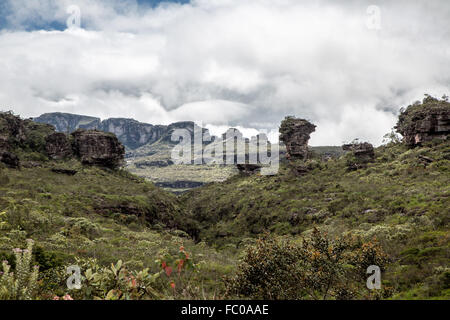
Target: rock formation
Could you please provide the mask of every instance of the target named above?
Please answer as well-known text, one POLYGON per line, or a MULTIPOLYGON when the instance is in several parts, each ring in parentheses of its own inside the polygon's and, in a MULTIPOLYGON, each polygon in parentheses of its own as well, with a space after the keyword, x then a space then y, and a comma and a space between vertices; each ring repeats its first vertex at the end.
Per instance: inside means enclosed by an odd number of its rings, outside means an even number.
POLYGON ((78 130, 71 134, 74 138, 73 145, 74 154, 78 156, 83 164, 104 166, 106 167, 115 168, 123 164, 125 149, 123 145, 119 141, 115 135, 108 133, 92 130, 78 130))
POLYGON ((72 146, 67 136, 63 133, 56 132, 46 137, 46 151, 50 159, 58 160, 63 159, 69 157, 73 155, 72 146))
POLYGON ((10 145, 10 142, 15 143, 22 143, 26 138, 24 121, 10 112, 1 113, 0 122, 0 137, 1 143, 4 147, 6 144, 10 145))
MULTIPOLYGON (((144 153, 138 155, 146 155, 147 150, 137 150, 144 146, 153 144, 159 141, 163 141, 167 144, 172 144, 171 137, 173 131, 177 129, 186 129, 193 133, 195 126, 194 122, 188 121, 175 123, 168 126, 160 125, 154 125, 137 121, 133 119, 121 118, 111 118, 102 121, 98 118, 80 115, 64 113, 48 113, 34 119, 36 122, 49 124, 55 127, 58 132, 69 133, 73 132, 79 129, 96 130, 107 132, 115 134, 120 141, 127 149, 127 151, 134 150, 138 153, 144 153)), ((207 133, 207 129, 202 128, 205 135, 207 133)), ((129 156, 137 155, 130 152, 129 156)))
POLYGON ((55 132, 55 128, 51 125, 34 122, 30 120, 23 120, 19 117, 9 112, 0 112, 0 161, 10 167, 16 168, 20 167, 20 160, 16 153, 23 155, 24 164, 29 162, 27 157, 29 150, 42 155, 44 160, 46 156, 53 160, 59 160, 76 156, 85 164, 98 165, 113 168, 120 166, 123 162, 124 158, 124 148, 117 138, 114 134, 96 131, 92 131, 80 130, 73 133, 73 139, 70 139, 66 134, 55 132))
POLYGON ((356 158, 363 161, 369 161, 374 160, 375 154, 373 145, 367 142, 363 142, 365 143, 361 143, 347 144, 342 146, 343 150, 346 151, 352 151, 356 158))
POLYGON ((281 124, 280 131, 280 139, 286 146, 286 157, 290 160, 295 160, 299 159, 303 160, 307 159, 308 153, 308 142, 310 138, 310 134, 315 131, 316 126, 306 120, 302 119, 298 119, 294 117, 286 117, 281 124))
POLYGON ((149 143, 153 143, 159 140, 168 129, 164 126, 156 125, 156 126, 149 124, 139 122, 133 119, 117 118, 111 118, 101 122, 98 128, 100 130, 106 132, 114 133, 123 144, 129 149, 133 150, 149 143))
POLYGON ((404 143, 410 146, 415 146, 436 139, 444 140, 448 138, 450 131, 450 104, 445 97, 444 100, 439 100, 430 96, 427 96, 422 103, 418 102, 410 106, 400 114, 398 122, 396 126, 397 131, 404 136, 404 143))
POLYGON ((347 144, 342 146, 343 150, 352 152, 353 157, 348 159, 347 165, 350 170, 355 170, 366 167, 368 163, 373 162, 375 158, 375 154, 373 145, 367 142, 362 143, 357 143, 347 144))
POLYGON ((0 161, 10 167, 15 168, 20 167, 20 161, 17 155, 12 152, 15 144, 19 144, 23 143, 26 138, 25 133, 25 129, 23 121, 18 117, 14 115, 10 112, 0 113, 0 161))

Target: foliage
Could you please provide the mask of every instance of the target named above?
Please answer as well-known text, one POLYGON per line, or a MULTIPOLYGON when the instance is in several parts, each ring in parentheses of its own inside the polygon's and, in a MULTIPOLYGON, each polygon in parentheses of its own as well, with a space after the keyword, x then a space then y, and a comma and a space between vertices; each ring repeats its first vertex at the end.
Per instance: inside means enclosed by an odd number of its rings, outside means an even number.
MULTIPOLYGON (((248 248, 236 276, 231 280, 228 288, 230 293, 235 293, 254 299, 334 299, 373 298, 379 295, 370 293, 365 289, 366 269, 372 265, 377 265, 384 271, 388 260, 387 256, 376 241, 364 243, 356 239, 345 237, 332 240, 327 234, 315 229, 310 238, 303 240, 302 244, 269 238, 260 239, 255 246, 248 248)), ((389 294, 389 290, 384 290, 383 294, 389 294)))
MULTIPOLYGON (((159 273, 151 274, 148 268, 138 272, 134 272, 127 269, 120 259, 116 264, 112 264, 109 268, 99 266, 96 260, 88 260, 87 263, 87 268, 83 276, 84 283, 81 291, 73 294, 74 297, 78 297, 82 299, 128 300, 157 299, 162 297, 159 293, 152 288, 152 286, 160 275, 159 273)), ((82 268, 86 264, 81 264, 82 268)))
MULTIPOLYGON (((292 175, 293 164, 282 164, 277 176, 234 176, 221 183, 212 183, 177 197, 126 171, 85 167, 77 160, 49 161, 39 151, 40 132, 38 138, 27 147, 18 134, 13 140, 21 150, 20 157, 30 161, 19 170, 0 167, 0 259, 8 260, 6 278, 17 277, 9 271, 15 268, 15 253, 11 255, 12 248, 23 247, 27 238, 33 238, 36 243, 30 264, 40 265, 38 285, 30 297, 37 299, 216 299, 227 298, 314 299, 387 298, 393 291, 393 299, 449 299, 448 265, 450 248, 449 234, 450 208, 449 196, 450 141, 425 142, 418 148, 410 149, 400 143, 389 143, 376 149, 374 162, 359 170, 348 173, 342 150, 328 147, 322 152, 334 154, 324 160, 318 154, 311 160, 300 164, 306 168, 303 175, 292 175), (370 262, 383 267, 383 286, 387 291, 368 292, 365 286, 365 268, 370 262), (83 285, 80 291, 67 290, 66 266, 81 264, 83 285), (73 177, 52 172, 53 167, 77 171, 73 177), (277 238, 256 239, 267 232, 277 238), (315 234, 314 227, 321 228, 320 237, 315 234), (391 258, 387 264, 383 251, 391 258)), ((222 175, 218 173, 222 168, 213 168, 203 176, 211 182, 222 175)), ((167 174, 175 175, 176 166, 171 166, 167 174)), ((198 167, 188 174, 195 177, 198 167)))
POLYGON ((3 272, 0 276, 0 300, 29 300, 34 299, 38 285, 38 281, 39 267, 37 266, 31 267, 33 242, 32 240, 28 240, 28 244, 27 249, 22 250, 17 248, 14 251, 16 265, 14 273, 10 271, 10 267, 7 261, 3 261, 3 272))

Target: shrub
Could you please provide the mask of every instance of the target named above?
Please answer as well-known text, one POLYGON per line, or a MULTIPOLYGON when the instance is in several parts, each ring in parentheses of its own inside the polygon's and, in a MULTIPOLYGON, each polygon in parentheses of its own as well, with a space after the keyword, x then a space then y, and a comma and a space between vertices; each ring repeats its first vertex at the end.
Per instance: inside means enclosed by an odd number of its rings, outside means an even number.
POLYGON ((160 273, 151 274, 148 268, 138 272, 128 270, 125 265, 121 260, 109 267, 101 267, 95 259, 83 260, 78 259, 77 263, 82 270, 86 270, 83 275, 82 280, 82 285, 81 290, 72 292, 72 296, 79 299, 114 300, 131 300, 154 299, 161 299, 162 295, 156 291, 153 287, 156 280, 160 275, 160 273))
POLYGON ((62 266, 64 261, 67 257, 67 255, 59 253, 46 251, 45 249, 39 246, 37 246, 34 251, 33 253, 34 259, 42 272, 50 269, 55 268, 62 266))
POLYGON ((278 241, 273 238, 264 238, 257 241, 256 245, 248 248, 242 263, 235 278, 229 279, 227 291, 229 295, 236 294, 247 297, 257 299, 295 299, 302 296, 301 288, 298 287, 299 280, 299 276, 296 269, 296 264, 298 260, 299 248, 285 241, 278 241))
POLYGON ((70 218, 67 220, 68 228, 68 232, 75 235, 82 235, 88 237, 89 239, 93 239, 99 235, 99 226, 95 223, 88 219, 83 217, 79 217, 81 218, 70 218))
POLYGON ((365 287, 367 278, 366 271, 368 266, 377 264, 383 271, 388 260, 386 255, 376 241, 364 243, 355 238, 345 237, 332 240, 326 234, 315 229, 309 239, 304 239, 301 245, 291 242, 269 238, 260 239, 255 246, 249 247, 235 277, 228 280, 227 291, 230 296, 235 294, 253 299, 331 299, 374 298, 378 296, 367 291, 365 287))
POLYGON ((28 246, 26 250, 14 249, 14 253, 16 264, 15 273, 9 272, 10 267, 7 261, 3 261, 3 273, 0 278, 0 300, 32 300, 35 296, 38 285, 39 268, 37 266, 31 267, 33 240, 28 240, 28 246))

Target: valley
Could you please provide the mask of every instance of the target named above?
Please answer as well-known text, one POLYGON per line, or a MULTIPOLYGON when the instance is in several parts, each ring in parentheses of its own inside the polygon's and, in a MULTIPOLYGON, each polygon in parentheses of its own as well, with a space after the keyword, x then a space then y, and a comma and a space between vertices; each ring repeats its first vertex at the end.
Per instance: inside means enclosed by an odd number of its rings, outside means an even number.
POLYGON ((11 113, 0 113, 0 259, 4 261, 0 278, 0 298, 62 299, 68 296, 77 299, 296 299, 449 299, 450 141, 450 102, 427 96, 421 103, 409 106, 400 115, 396 130, 403 135, 403 142, 393 137, 385 145, 375 148, 369 143, 356 142, 340 147, 307 148, 312 126, 306 120, 288 117, 281 123, 282 141, 290 147, 283 151, 279 174, 266 176, 254 171, 241 172, 233 166, 183 165, 169 164, 167 133, 157 140, 155 149, 144 145, 139 147, 142 157, 124 157, 132 151, 121 143, 114 133, 80 129, 68 134, 56 131, 54 126, 23 119, 11 113), (381 290, 369 290, 366 286, 366 269, 372 265, 378 266, 383 274, 381 290), (82 285, 80 290, 68 290, 66 268, 75 264, 81 268, 82 285), (16 270, 29 280, 29 284, 19 284, 24 291, 14 291, 16 270))

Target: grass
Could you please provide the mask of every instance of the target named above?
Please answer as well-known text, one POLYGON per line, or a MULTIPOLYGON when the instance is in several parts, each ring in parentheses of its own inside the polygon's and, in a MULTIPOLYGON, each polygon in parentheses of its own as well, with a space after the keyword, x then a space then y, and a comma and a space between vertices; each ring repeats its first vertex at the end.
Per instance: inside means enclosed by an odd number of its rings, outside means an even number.
POLYGON ((186 219, 175 195, 165 192, 142 179, 123 171, 114 171, 92 167, 83 167, 77 161, 61 163, 48 162, 39 168, 16 170, 2 168, 0 175, 0 207, 2 227, 0 231, 0 258, 9 258, 13 248, 24 247, 26 238, 32 238, 43 251, 65 265, 73 264, 78 259, 86 259, 95 258, 100 264, 105 266, 120 260, 126 261, 128 267, 134 270, 149 268, 155 273, 161 267, 154 261, 166 252, 176 252, 180 246, 184 246, 201 266, 202 271, 197 277, 203 293, 193 298, 212 297, 224 290, 220 277, 231 272, 236 261, 237 251, 232 248, 219 251, 200 242, 196 242, 184 231, 177 229, 180 219, 186 219), (51 172, 51 167, 61 167, 80 170, 74 177, 51 172))
MULTIPOLYGON (((401 292, 411 290, 417 286, 421 288, 419 298, 437 298, 448 297, 448 265, 450 252, 449 248, 450 190, 449 178, 450 162, 447 158, 450 142, 439 143, 429 143, 421 148, 410 149, 400 144, 393 144, 376 149, 376 160, 366 168, 356 171, 347 171, 346 156, 339 159, 314 164, 306 175, 299 177, 292 175, 290 166, 282 166, 280 173, 275 176, 232 177, 224 183, 216 183, 188 192, 181 197, 184 204, 199 223, 201 231, 199 237, 214 246, 221 248, 233 243, 238 247, 248 239, 265 232, 295 239, 309 234, 315 226, 335 236, 349 233, 368 239, 376 236, 392 258, 385 280, 401 292), (418 252, 406 260, 402 252, 416 247, 418 252), (419 155, 428 156, 436 161, 426 166, 420 159, 419 155)), ((404 297, 399 293, 396 297, 404 297)))

